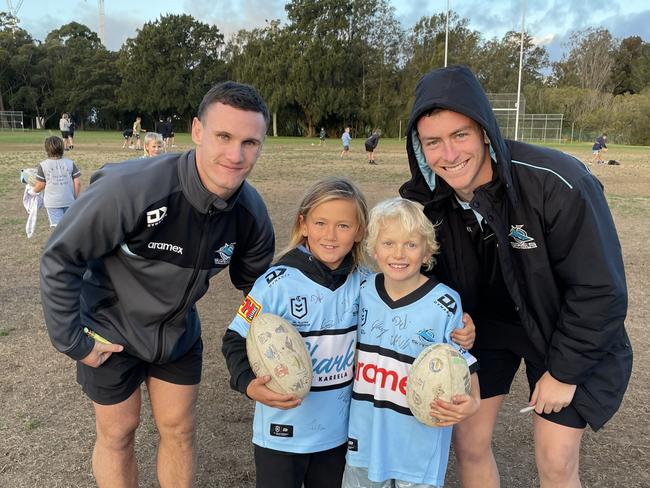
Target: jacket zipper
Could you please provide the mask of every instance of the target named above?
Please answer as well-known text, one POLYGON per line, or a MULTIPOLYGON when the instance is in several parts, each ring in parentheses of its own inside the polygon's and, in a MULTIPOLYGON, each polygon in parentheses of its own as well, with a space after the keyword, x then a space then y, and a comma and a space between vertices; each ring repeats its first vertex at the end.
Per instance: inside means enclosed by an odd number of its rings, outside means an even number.
POLYGON ((160 324, 158 332, 158 345, 156 354, 153 362, 157 362, 161 359, 163 352, 164 331, 168 323, 172 323, 184 310, 187 304, 187 301, 195 285, 196 278, 199 273, 204 251, 206 246, 205 231, 209 219, 214 213, 212 206, 208 211, 204 218, 204 222, 201 231, 200 244, 196 259, 194 264, 192 277, 191 276, 182 299, 177 309, 170 313, 160 324))

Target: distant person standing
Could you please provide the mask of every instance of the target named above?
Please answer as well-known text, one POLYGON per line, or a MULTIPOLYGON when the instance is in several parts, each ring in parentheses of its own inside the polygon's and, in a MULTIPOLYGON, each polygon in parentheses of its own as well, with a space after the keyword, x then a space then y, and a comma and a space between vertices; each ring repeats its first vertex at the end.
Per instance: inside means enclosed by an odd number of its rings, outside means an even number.
POLYGON ((71 159, 63 158, 64 150, 64 140, 56 136, 50 136, 45 141, 44 146, 48 158, 38 165, 37 172, 35 176, 37 180, 33 186, 34 192, 39 193, 45 189, 44 202, 48 215, 50 227, 56 227, 64 214, 80 193, 80 178, 81 172, 71 159))
POLYGON ((379 142, 381 135, 381 130, 375 129, 371 135, 365 141, 365 149, 367 154, 368 162, 369 164, 373 165, 377 164, 374 159, 374 152, 379 142))
POLYGON ((64 151, 69 149, 70 121, 68 113, 63 113, 59 122, 60 131, 64 144, 64 151))
POLYGON ((163 135, 164 140, 166 148, 172 147, 176 147, 174 143, 175 133, 174 135, 172 120, 172 116, 167 117, 163 135))
POLYGON ((602 152, 606 152, 607 150, 606 139, 607 141, 607 133, 605 132, 596 138, 595 142, 592 147, 592 151, 593 155, 588 164, 592 164, 595 160, 599 164, 605 163, 601 156, 602 152))
POLYGON ((350 142, 351 138, 350 133, 350 127, 346 127, 343 134, 341 138, 343 147, 340 157, 343 158, 343 157, 348 155, 350 147, 350 142))
POLYGON ((319 146, 320 146, 324 145, 326 136, 326 132, 324 128, 325 127, 321 127, 319 135, 319 146))
POLYGON ((74 120, 71 115, 70 117, 69 115, 69 128, 68 145, 68 149, 71 150, 74 148, 74 136, 76 125, 74 120))
POLYGON ((133 132, 132 136, 135 141, 135 149, 137 150, 142 150, 140 134, 143 130, 141 124, 141 117, 137 116, 135 120, 132 127, 133 131, 133 132))

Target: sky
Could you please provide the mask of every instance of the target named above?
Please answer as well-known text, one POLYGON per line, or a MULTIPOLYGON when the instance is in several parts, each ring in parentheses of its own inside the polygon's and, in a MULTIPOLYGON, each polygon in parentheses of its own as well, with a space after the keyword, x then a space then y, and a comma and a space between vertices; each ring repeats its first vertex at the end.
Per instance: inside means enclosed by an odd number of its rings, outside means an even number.
MULTIPOLYGON (((562 59, 570 33, 591 27, 608 29, 613 36, 620 39, 635 35, 650 43, 650 2, 645 0, 412 0, 389 0, 396 10, 396 16, 405 28, 411 27, 419 18, 444 12, 448 4, 460 17, 469 19, 469 27, 482 33, 484 39, 500 38, 509 30, 520 31, 525 4, 525 30, 537 43, 546 46, 552 62, 562 59)), ((146 21, 154 21, 162 15, 186 13, 201 21, 216 25, 226 38, 240 29, 248 30, 266 25, 266 21, 277 19, 286 22, 285 0, 105 0, 106 47, 117 52, 126 38, 137 36, 137 31, 146 21)), ((99 31, 99 0, 23 0, 18 15, 20 26, 36 39, 43 40, 50 31, 70 22, 75 21, 86 25, 95 32, 99 31)), ((0 0, 0 10, 7 11, 9 4, 16 8, 22 0, 0 0)))

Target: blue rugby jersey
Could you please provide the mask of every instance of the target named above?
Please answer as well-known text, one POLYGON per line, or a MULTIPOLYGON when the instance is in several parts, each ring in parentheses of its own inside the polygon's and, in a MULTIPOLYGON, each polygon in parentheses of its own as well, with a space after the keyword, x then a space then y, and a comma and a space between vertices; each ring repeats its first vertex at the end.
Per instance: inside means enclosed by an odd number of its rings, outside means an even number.
POLYGON ((260 313, 273 313, 282 317, 292 324, 302 336, 311 355, 314 375, 311 390, 298 407, 288 410, 281 410, 257 403, 253 425, 253 443, 261 447, 292 453, 308 453, 322 451, 342 445, 347 441, 349 407, 353 378, 353 369, 356 344, 359 290, 363 274, 357 270, 343 276, 333 285, 327 282, 327 270, 304 250, 296 249, 269 270, 257 280, 228 329, 246 338, 251 321, 260 313))
POLYGON ((351 404, 347 464, 368 469, 369 479, 377 482, 392 479, 439 486, 443 485, 448 459, 452 427, 429 427, 419 422, 411 413, 406 400, 407 375, 413 362, 420 352, 431 344, 445 342, 459 349, 471 367, 476 363, 476 359, 451 341, 450 335, 453 329, 462 327, 462 310, 458 294, 447 286, 431 279, 406 297, 393 301, 385 291, 383 274, 371 275, 361 288, 357 346, 358 356, 351 404))

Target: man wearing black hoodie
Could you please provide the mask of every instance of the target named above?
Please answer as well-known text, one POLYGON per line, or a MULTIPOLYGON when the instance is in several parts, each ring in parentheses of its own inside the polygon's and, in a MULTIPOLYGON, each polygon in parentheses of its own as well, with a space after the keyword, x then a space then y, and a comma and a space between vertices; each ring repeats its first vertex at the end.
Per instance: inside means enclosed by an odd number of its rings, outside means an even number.
POLYGON ((627 293, 620 245, 601 184, 578 159, 563 153, 502 138, 487 96, 475 76, 467 67, 456 66, 432 71, 420 79, 407 133, 407 149, 412 178, 399 189, 402 196, 423 204, 427 217, 436 224, 441 250, 433 273, 461 294, 464 309, 473 316, 478 334, 472 353, 478 359, 481 405, 477 414, 454 428, 454 442, 463 487, 499 487, 499 475, 491 448, 491 440, 496 417, 523 358, 531 393, 529 406, 534 407, 534 431, 536 460, 542 487, 579 487, 579 448, 586 424, 596 431, 605 424, 620 406, 632 369, 632 350, 624 326, 627 307, 627 293))

